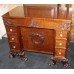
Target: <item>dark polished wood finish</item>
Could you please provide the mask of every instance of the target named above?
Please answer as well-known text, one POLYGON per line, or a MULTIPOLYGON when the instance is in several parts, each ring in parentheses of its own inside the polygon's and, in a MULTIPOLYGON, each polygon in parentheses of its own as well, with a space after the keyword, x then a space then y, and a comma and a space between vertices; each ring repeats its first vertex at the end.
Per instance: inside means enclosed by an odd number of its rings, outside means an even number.
POLYGON ((53 59, 53 63, 56 63, 57 60, 61 60, 62 61, 67 62, 67 60, 66 56, 67 58, 68 40, 70 28, 71 20, 59 19, 53 19, 56 18, 60 18, 56 16, 59 16, 57 15, 56 15, 58 10, 56 9, 55 5, 48 5, 50 6, 46 5, 48 6, 25 6, 24 8, 25 12, 24 10, 25 15, 23 17, 11 16, 7 13, 4 15, 3 16, 4 25, 5 25, 8 37, 9 44, 10 48, 10 52, 14 58, 16 56, 14 55, 19 55, 20 57, 25 58, 24 56, 25 52, 26 51, 30 51, 43 53, 52 54, 53 56, 52 61, 53 59), (55 11, 52 13, 54 14, 52 17, 51 10, 55 11))
POLYGON ((28 28, 22 27, 21 30, 22 37, 24 49, 28 51, 33 51, 47 53, 51 53, 51 55, 54 51, 55 47, 55 42, 54 44, 55 40, 55 31, 54 30, 44 29, 32 28, 28 28), (42 38, 42 39, 41 40, 41 38, 42 38), (36 45, 36 43, 37 43, 37 44, 36 45), (52 44, 52 45, 51 46, 51 44, 52 44))

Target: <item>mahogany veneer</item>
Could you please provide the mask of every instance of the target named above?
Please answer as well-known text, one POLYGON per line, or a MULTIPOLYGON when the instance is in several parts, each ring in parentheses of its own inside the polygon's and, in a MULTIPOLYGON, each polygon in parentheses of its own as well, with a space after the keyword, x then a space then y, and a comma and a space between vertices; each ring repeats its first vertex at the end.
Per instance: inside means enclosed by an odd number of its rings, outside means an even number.
MULTIPOLYGON (((62 63, 67 62, 67 57, 66 59, 67 55, 68 45, 68 40, 70 28, 70 23, 72 22, 69 20, 61 19, 45 18, 50 16, 46 13, 49 13, 48 10, 51 11, 48 9, 51 9, 51 6, 50 8, 48 7, 42 8, 44 7, 34 7, 34 6, 32 7, 28 6, 30 7, 26 7, 27 11, 26 16, 20 17, 9 16, 9 14, 7 13, 4 15, 3 16, 4 25, 5 25, 8 37, 9 44, 10 48, 10 52, 14 58, 16 56, 14 55, 19 55, 21 58, 24 57, 25 51, 30 51, 43 53, 52 54, 53 56, 53 58, 52 58, 54 65, 58 59, 59 60, 63 61, 64 62, 62 63), (41 18, 39 17, 42 12, 41 18), (45 13, 47 14, 42 14, 45 13), (38 13, 37 11, 38 9, 38 13), (47 9, 47 12, 46 11, 47 9)), ((53 6, 52 8, 55 9, 53 6)))

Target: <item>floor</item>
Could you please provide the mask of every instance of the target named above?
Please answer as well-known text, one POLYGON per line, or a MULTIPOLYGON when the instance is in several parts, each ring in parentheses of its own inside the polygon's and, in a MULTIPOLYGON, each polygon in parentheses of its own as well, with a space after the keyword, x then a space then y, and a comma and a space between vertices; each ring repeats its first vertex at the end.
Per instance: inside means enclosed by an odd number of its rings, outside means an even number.
POLYGON ((7 38, 2 38, 4 39, 0 40, 0 69, 73 69, 74 67, 74 43, 70 43, 69 49, 70 48, 68 55, 68 56, 70 67, 64 68, 66 67, 62 67, 64 66, 59 62, 57 62, 57 64, 53 66, 52 64, 50 67, 49 63, 51 63, 51 62, 50 58, 53 56, 50 55, 38 53, 28 52, 26 52, 26 57, 27 55, 28 59, 27 61, 21 61, 19 58, 19 57, 14 58, 10 59, 9 56, 9 49, 10 51, 8 43, 7 38))

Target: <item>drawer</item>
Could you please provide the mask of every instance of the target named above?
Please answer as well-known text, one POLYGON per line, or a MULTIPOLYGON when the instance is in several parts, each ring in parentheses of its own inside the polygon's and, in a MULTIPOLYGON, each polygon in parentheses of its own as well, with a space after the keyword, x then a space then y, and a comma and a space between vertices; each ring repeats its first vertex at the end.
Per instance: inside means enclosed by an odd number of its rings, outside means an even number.
POLYGON ((60 40, 56 40, 56 47, 55 45, 56 49, 58 47, 65 48, 66 46, 66 44, 67 40, 63 40, 59 39, 60 40))
POLYGON ((16 33, 17 32, 17 28, 12 26, 6 26, 6 29, 8 33, 16 33))
POLYGON ((58 48, 59 49, 55 49, 55 56, 58 56, 65 57, 66 53, 65 54, 66 49, 58 48))
POLYGON ((10 43, 9 42, 11 51, 15 51, 15 52, 20 49, 20 45, 16 43, 12 43, 14 42, 10 43))
POLYGON ((13 34, 8 34, 9 43, 10 42, 14 42, 18 43, 18 39, 19 41, 17 34, 15 33, 13 34))
POLYGON ((57 39, 62 38, 67 38, 67 31, 58 31, 60 30, 56 31, 56 37, 57 39))

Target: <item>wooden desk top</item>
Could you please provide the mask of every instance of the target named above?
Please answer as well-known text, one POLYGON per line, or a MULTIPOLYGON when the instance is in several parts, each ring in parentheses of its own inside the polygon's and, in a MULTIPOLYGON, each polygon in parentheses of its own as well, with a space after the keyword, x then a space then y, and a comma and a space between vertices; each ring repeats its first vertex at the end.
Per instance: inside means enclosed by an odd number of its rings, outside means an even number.
MULTIPOLYGON (((31 27, 44 28, 49 29, 62 30, 70 30, 70 28, 71 20, 60 19, 46 18, 41 18, 31 17, 27 17, 24 15, 23 17, 15 16, 11 16, 10 17, 9 12, 8 12, 2 16, 4 18, 4 22, 5 20, 8 21, 9 21, 13 23, 14 24, 16 24, 13 26, 20 26, 31 27)), ((15 9, 15 10, 19 7, 17 7, 13 9, 10 11, 10 12, 14 10, 15 9)))

